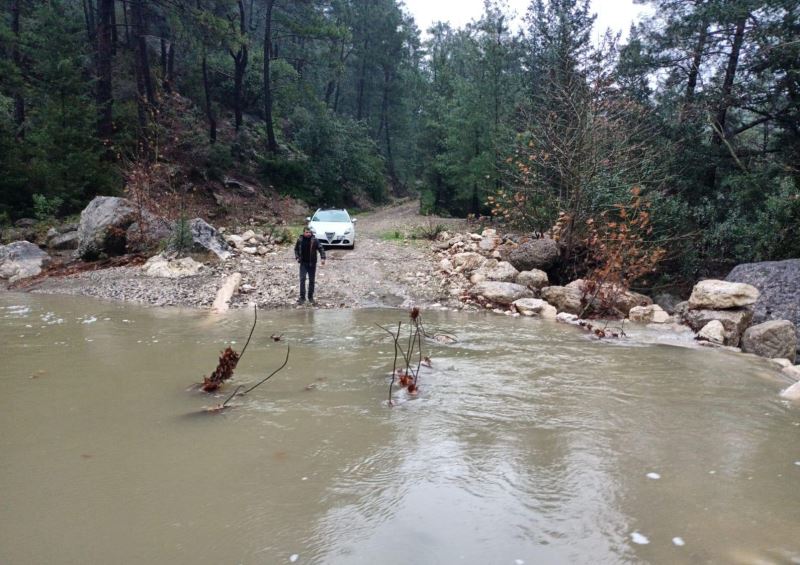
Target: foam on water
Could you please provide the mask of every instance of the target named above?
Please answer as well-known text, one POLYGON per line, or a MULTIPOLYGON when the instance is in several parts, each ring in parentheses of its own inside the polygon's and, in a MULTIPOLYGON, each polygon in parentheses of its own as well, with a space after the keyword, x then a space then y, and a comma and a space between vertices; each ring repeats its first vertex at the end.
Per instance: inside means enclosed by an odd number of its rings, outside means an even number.
POLYGON ((635 531, 631 534, 631 538, 634 544, 645 545, 649 544, 649 539, 645 536, 637 531, 635 531))
POLYGON ((647 478, 655 480, 657 480, 661 478, 661 475, 657 473, 653 472, 647 473, 647 478))
POLYGON ((91 324, 97 321, 97 319, 95 316, 91 316, 91 317, 85 319, 80 323, 85 324, 91 324))
POLYGON ((675 537, 672 539, 672 543, 677 546, 681 547, 685 545, 685 541, 680 537, 675 537))

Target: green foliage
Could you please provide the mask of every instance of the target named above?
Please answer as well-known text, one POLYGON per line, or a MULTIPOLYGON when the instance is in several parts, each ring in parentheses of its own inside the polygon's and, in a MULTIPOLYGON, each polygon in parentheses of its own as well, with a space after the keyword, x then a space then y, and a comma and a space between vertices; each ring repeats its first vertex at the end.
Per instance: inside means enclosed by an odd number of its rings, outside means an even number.
POLYGON ((207 175, 209 179, 221 182, 225 176, 225 172, 233 169, 234 161, 232 154, 231 146, 223 142, 217 142, 208 146, 208 153, 206 163, 207 175))
POLYGON ((184 255, 191 250, 193 243, 193 237, 188 219, 185 214, 182 213, 174 224, 174 230, 168 246, 170 250, 175 252, 179 255, 184 255))
POLYGON ((48 202, 62 201, 57 208, 63 213, 71 213, 79 210, 98 193, 112 193, 118 180, 112 169, 103 157, 105 150, 95 136, 95 108, 92 97, 92 83, 86 80, 87 45, 76 16, 67 5, 55 2, 39 5, 26 22, 28 26, 24 33, 25 59, 29 64, 26 79, 27 112, 23 138, 15 139, 15 127, 8 112, 0 112, 0 163, 3 173, 0 177, 0 208, 15 217, 35 212, 33 195, 38 194, 48 202))
POLYGON ((280 187, 284 193, 299 198, 309 200, 314 196, 307 181, 308 164, 305 159, 298 159, 297 157, 267 156, 261 159, 259 165, 259 172, 265 184, 280 187))
POLYGON ((313 195, 313 200, 323 206, 350 206, 356 203, 359 196, 365 196, 376 202, 382 202, 387 197, 384 176, 384 164, 375 144, 370 140, 363 126, 348 119, 341 119, 325 110, 315 113, 299 108, 294 114, 292 120, 296 133, 293 141, 306 157, 308 170, 306 180, 313 195))
POLYGON ((41 194, 36 193, 32 195, 34 216, 37 220, 44 221, 54 218, 57 214, 59 209, 63 203, 63 199, 58 196, 54 196, 49 198, 41 194))
POLYGON ((438 239, 439 235, 448 230, 448 227, 444 224, 428 220, 428 222, 420 226, 415 227, 412 233, 412 237, 415 239, 421 239, 430 241, 434 241, 438 239))

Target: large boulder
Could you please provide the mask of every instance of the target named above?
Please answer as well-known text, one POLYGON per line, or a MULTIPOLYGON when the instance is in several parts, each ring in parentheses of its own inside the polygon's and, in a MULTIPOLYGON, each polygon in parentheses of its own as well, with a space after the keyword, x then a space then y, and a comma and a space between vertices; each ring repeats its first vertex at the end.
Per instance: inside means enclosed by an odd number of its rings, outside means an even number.
POLYGON ((745 308, 720 310, 702 309, 689 309, 683 312, 683 321, 690 326, 693 331, 698 332, 711 321, 716 320, 722 324, 725 330, 725 345, 730 345, 735 347, 739 345, 741 335, 750 324, 752 320, 753 314, 752 310, 745 308))
POLYGON ((509 263, 505 261, 501 261, 486 273, 486 279, 491 281, 514 282, 519 272, 509 263))
POLYGON ((794 362, 796 357, 797 341, 796 330, 794 324, 787 320, 773 320, 746 328, 741 340, 741 346, 743 351, 769 358, 784 358, 794 362))
POLYGON ((127 245, 128 251, 142 251, 156 248, 166 242, 169 242, 173 235, 174 226, 172 222, 144 210, 139 219, 129 226, 126 232, 127 245))
POLYGON ((522 271, 518 273, 515 282, 533 289, 540 289, 549 285, 548 275, 543 271, 538 269, 534 269, 529 271, 522 271))
POLYGON ((582 300, 583 296, 583 292, 577 288, 573 287, 557 286, 542 287, 541 293, 541 297, 556 308, 560 312, 565 312, 578 315, 582 313, 583 307, 582 300))
POLYGON ((486 258, 480 254, 475 252, 464 252, 453 255, 452 261, 457 271, 467 273, 469 273, 481 267, 486 262, 486 258))
POLYGON ((630 309, 628 316, 632 322, 645 323, 666 323, 670 318, 669 314, 656 304, 652 304, 645 306, 636 306, 630 309))
POLYGON ((508 305, 521 298, 529 298, 534 296, 531 290, 524 286, 515 283, 492 281, 485 281, 473 286, 469 293, 474 296, 481 296, 493 302, 508 305))
POLYGON ((525 316, 532 316, 555 320, 557 315, 557 311, 555 307, 543 300, 532 298, 522 298, 513 302, 513 305, 519 313, 525 316))
POLYGON ((759 292, 757 288, 749 284, 731 282, 711 279, 698 282, 694 287, 689 300, 690 308, 699 309, 710 309, 719 310, 743 307, 755 304, 759 296, 759 292))
POLYGON ((620 311, 623 315, 628 316, 631 310, 636 307, 648 306, 652 305, 652 299, 645 295, 628 290, 625 290, 617 293, 614 297, 613 304, 616 309, 620 311))
POLYGON ((669 314, 675 313, 676 306, 681 303, 681 299, 670 293, 664 292, 658 294, 654 297, 653 302, 662 308, 666 312, 669 314))
POLYGON ((534 269, 546 270, 552 266, 558 258, 560 253, 558 243, 550 238, 531 240, 523 243, 509 252, 507 259, 518 271, 526 271, 534 269))
POLYGON ((794 401, 800 401, 800 382, 797 382, 781 392, 780 396, 786 399, 794 401))
POLYGON ((722 345, 726 342, 726 334, 725 329, 721 322, 717 320, 712 320, 700 329, 697 337, 702 340, 710 342, 715 344, 722 345))
POLYGON ((12 283, 24 278, 38 275, 42 270, 50 261, 49 255, 43 251, 36 245, 27 241, 17 241, 5 246, 0 246, 0 278, 7 279, 12 283))
POLYGON ((798 338, 798 343, 800 347, 800 259, 791 259, 783 261, 743 264, 736 266, 725 279, 728 281, 746 283, 754 286, 760 291, 760 295, 754 307, 753 323, 759 323, 770 320, 789 320, 794 324, 798 338))
MULTIPOLYGON (((188 228, 191 239, 191 246, 190 251, 197 253, 210 253, 222 260, 228 259, 233 252, 222 236, 215 228, 200 218, 196 218, 188 222, 188 228)), ((180 242, 176 241, 177 235, 168 249, 169 251, 176 250, 180 242)))
POLYGON ((496 230, 487 228, 482 231, 481 240, 477 243, 481 252, 489 254, 496 249, 502 244, 502 238, 496 234, 496 230))
POLYGON ((142 267, 142 274, 151 277, 170 278, 174 279, 197 275, 205 266, 190 257, 179 258, 169 258, 163 254, 159 254, 150 258, 142 267))
POLYGON ((123 197, 95 197, 81 213, 78 231, 78 244, 76 255, 80 258, 86 260, 94 260, 104 256, 111 256, 124 254, 126 250, 128 228, 139 218, 136 208, 132 202, 123 197))
POLYGON ((69 231, 69 232, 58 234, 49 239, 47 244, 50 249, 59 250, 64 250, 77 249, 79 242, 79 236, 77 231, 69 231))
MULTIPOLYGON (((625 289, 617 285, 607 284, 603 288, 601 298, 607 301, 613 309, 619 312, 623 316, 627 317, 631 309, 638 306, 648 306, 652 304, 652 300, 648 296, 625 289)), ((588 302, 595 293, 587 291, 587 282, 583 279, 576 279, 566 285, 566 288, 574 289, 580 292, 582 296, 585 296, 588 302)), ((596 299, 594 304, 599 303, 596 299)))

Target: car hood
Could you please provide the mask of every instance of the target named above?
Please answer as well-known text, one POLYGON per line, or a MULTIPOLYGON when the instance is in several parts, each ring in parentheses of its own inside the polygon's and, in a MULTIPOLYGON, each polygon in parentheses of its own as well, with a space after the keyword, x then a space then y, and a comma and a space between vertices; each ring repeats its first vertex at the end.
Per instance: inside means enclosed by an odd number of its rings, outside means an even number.
POLYGON ((308 225, 318 232, 326 233, 324 232, 334 232, 338 234, 342 234, 349 228, 353 227, 353 223, 341 222, 312 222, 308 225))

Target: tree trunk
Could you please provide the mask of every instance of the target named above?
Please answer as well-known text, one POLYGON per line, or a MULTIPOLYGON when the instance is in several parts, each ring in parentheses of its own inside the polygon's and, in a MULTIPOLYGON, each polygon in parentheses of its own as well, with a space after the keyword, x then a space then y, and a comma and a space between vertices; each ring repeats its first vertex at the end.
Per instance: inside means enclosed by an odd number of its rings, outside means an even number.
POLYGON ((94 46, 95 42, 96 25, 95 20, 95 9, 90 0, 82 0, 82 6, 83 10, 88 42, 94 46))
POLYGON ((167 63, 167 42, 166 38, 162 37, 160 39, 160 63, 162 74, 162 76, 166 77, 167 63))
POLYGON ((381 118, 378 132, 378 136, 383 133, 385 138, 387 171, 391 180, 393 187, 397 185, 397 177, 393 159, 388 110, 389 108, 389 93, 391 82, 391 74, 388 68, 384 67, 384 80, 382 101, 381 110, 381 118))
POLYGON ((167 64, 166 81, 169 86, 170 92, 174 83, 174 72, 175 50, 175 43, 170 40, 168 48, 168 57, 167 64))
POLYGON ((729 57, 724 80, 720 99, 720 103, 716 117, 716 122, 720 132, 715 133, 714 141, 717 145, 721 145, 722 138, 720 134, 725 135, 727 112, 731 104, 731 93, 737 70, 739 57, 743 41, 747 15, 744 15, 737 20, 732 49, 729 57))
POLYGON ((683 109, 687 109, 693 102, 700 66, 704 52, 705 44, 707 40, 708 30, 708 22, 704 19, 701 24, 701 28, 694 51, 693 56, 692 63, 688 77, 683 109))
MULTIPOLYGON (((231 52, 234 62, 234 102, 235 128, 238 133, 243 123, 243 100, 242 102, 243 83, 248 62, 248 49, 246 43, 243 42, 236 53, 231 52)), ((240 18, 239 22, 240 32, 243 38, 247 35, 247 30, 244 5, 243 0, 238 0, 239 14, 240 18)))
POLYGON ((111 48, 112 55, 116 55, 116 50, 118 43, 118 32, 117 28, 116 7, 115 1, 111 0, 111 34, 112 50, 111 48))
POLYGON ((207 59, 204 52, 202 59, 202 71, 205 100, 206 112, 209 124, 209 139, 212 144, 216 142, 217 125, 211 101, 209 79, 208 81, 207 59))
POLYGON ((264 66, 263 73, 264 95, 264 116, 267 133, 267 148, 269 152, 276 153, 278 149, 278 145, 276 140, 273 123, 273 101, 271 88, 270 67, 272 52, 272 11, 276 0, 266 0, 264 42, 264 66))
MULTIPOLYGON (((749 14, 744 14, 737 20, 731 52, 728 59, 717 112, 715 119, 714 135, 712 137, 712 143, 717 147, 720 154, 721 147, 726 131, 727 112, 732 102, 731 97, 732 89, 738 65, 738 61, 744 37, 745 26, 749 14)), ((718 164, 716 160, 709 168, 705 180, 706 186, 713 188, 717 181, 718 164)))
POLYGON ((96 96, 98 111, 98 135, 101 140, 109 140, 113 134, 113 100, 112 81, 113 37, 112 31, 113 21, 114 0, 99 0, 98 9, 98 25, 96 34, 97 58, 97 77, 96 96))
POLYGON ((165 93, 172 93, 171 74, 170 66, 172 62, 171 59, 174 55, 172 44, 172 42, 162 37, 160 41, 161 53, 161 57, 162 87, 165 93))
POLYGON ((361 64, 358 81, 357 100, 357 112, 356 119, 361 120, 363 116, 364 104, 364 98, 366 77, 367 57, 366 55, 368 47, 368 41, 365 37, 364 41, 361 64))
POLYGON ((126 47, 130 47, 131 43, 130 28, 128 17, 128 0, 123 0, 122 3, 123 22, 125 33, 125 41, 126 47))
POLYGON ((368 26, 369 0, 366 0, 363 6, 362 30, 363 36, 363 45, 361 55, 361 62, 357 86, 357 112, 356 119, 361 120, 364 114, 364 103, 367 62, 367 57, 369 46, 368 26))
POLYGON ((150 68, 146 39, 146 19, 144 14, 145 8, 145 0, 132 0, 131 4, 132 16, 134 28, 134 35, 136 42, 136 57, 142 80, 148 104, 152 106, 156 106, 156 100, 150 68))
MULTIPOLYGON (((13 0, 11 7, 11 17, 12 15, 11 29, 13 36, 12 62, 17 69, 21 74, 22 59, 19 47, 20 43, 20 22, 21 0, 13 0)), ((14 119, 17 127, 16 134, 17 139, 24 139, 25 102, 21 87, 17 87, 13 95, 14 101, 14 119)))

